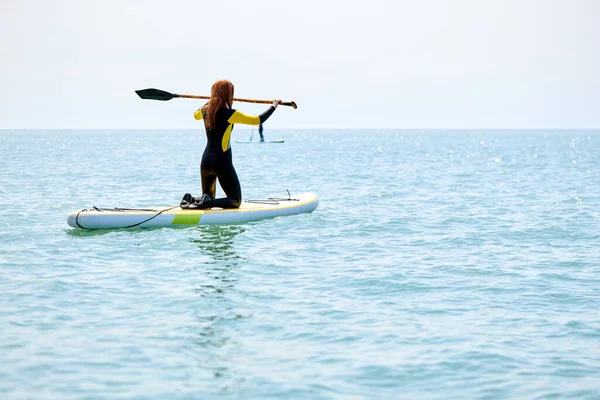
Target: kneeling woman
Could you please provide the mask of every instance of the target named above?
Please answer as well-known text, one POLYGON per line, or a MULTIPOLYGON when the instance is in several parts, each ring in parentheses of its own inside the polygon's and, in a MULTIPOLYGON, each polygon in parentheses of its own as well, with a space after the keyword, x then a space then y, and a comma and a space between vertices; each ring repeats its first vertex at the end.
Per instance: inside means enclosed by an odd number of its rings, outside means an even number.
POLYGON ((193 198, 188 193, 184 197, 181 204, 182 208, 198 208, 203 209, 217 207, 229 209, 234 208, 239 208, 242 201, 242 195, 239 180, 232 162, 232 153, 230 145, 230 138, 234 124, 259 125, 265 122, 272 115, 281 100, 274 100, 273 105, 259 116, 250 116, 232 108, 234 93, 234 86, 229 80, 219 80, 212 85, 211 92, 211 97, 208 103, 194 113, 194 117, 198 120, 204 119, 204 123, 207 137, 207 143, 203 154, 200 168, 203 194, 201 198, 193 198), (215 199, 217 178, 225 194, 225 198, 215 199))

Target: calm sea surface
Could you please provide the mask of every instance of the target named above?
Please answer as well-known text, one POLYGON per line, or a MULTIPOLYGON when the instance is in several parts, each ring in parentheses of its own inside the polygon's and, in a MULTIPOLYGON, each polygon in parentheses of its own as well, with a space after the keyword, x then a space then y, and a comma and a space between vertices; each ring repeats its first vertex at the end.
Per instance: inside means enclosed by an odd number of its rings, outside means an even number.
MULTIPOLYGON (((70 229, 65 220, 68 212, 90 207, 139 207, 176 205, 186 191, 200 196, 199 162, 205 142, 203 132, 174 131, 0 131, 0 397, 4 399, 76 399, 133 398, 146 399, 236 398, 351 399, 396 398, 434 399, 465 398, 600 398, 600 131, 265 131, 266 139, 285 139, 285 144, 233 144, 234 161, 246 200, 314 191, 322 201, 314 213, 233 226, 89 231, 70 229)), ((251 131, 234 130, 234 138, 247 140, 251 131)))

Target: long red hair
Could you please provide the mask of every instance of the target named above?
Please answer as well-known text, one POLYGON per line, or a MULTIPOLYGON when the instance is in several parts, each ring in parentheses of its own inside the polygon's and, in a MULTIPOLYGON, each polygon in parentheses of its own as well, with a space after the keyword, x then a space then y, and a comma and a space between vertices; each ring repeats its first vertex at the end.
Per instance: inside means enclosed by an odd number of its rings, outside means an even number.
POLYGON ((211 97, 206 107, 206 114, 204 117, 206 124, 210 129, 214 129, 216 124, 216 115, 218 110, 223 107, 231 108, 232 106, 234 94, 234 86, 229 80, 219 80, 214 83, 211 88, 211 97))

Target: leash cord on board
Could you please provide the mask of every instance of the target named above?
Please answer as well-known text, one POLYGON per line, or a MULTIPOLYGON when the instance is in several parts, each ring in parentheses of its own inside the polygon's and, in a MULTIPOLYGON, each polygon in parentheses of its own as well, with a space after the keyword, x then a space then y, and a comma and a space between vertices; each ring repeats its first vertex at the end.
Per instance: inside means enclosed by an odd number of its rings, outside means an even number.
MULTIPOLYGON (((154 211, 158 211, 154 209, 147 209, 125 208, 118 208, 116 207, 111 209, 109 208, 99 208, 93 205, 93 210, 98 211, 154 211)), ((175 208, 179 207, 178 205, 173 207, 167 208, 157 212, 157 213, 145 220, 135 224, 123 227, 121 228, 131 228, 139 226, 155 218, 164 212, 169 211, 175 208)), ((79 211, 76 217, 76 225, 82 229, 86 229, 79 223, 78 219, 81 212, 87 211, 87 209, 79 211)))

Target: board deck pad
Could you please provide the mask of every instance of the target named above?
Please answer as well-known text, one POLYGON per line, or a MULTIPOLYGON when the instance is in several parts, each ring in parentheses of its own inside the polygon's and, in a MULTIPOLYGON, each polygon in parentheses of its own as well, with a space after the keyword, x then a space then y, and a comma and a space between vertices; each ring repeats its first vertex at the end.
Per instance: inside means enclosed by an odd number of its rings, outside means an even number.
POLYGON ((319 204, 318 196, 314 193, 303 193, 285 198, 273 198, 243 201, 239 209, 227 209, 215 208, 202 210, 198 209, 182 209, 178 206, 166 207, 124 208, 101 208, 95 207, 69 213, 67 217, 67 222, 71 227, 86 229, 113 229, 139 227, 143 228, 158 227, 175 227, 189 225, 228 224, 240 224, 265 219, 313 212, 319 204))

